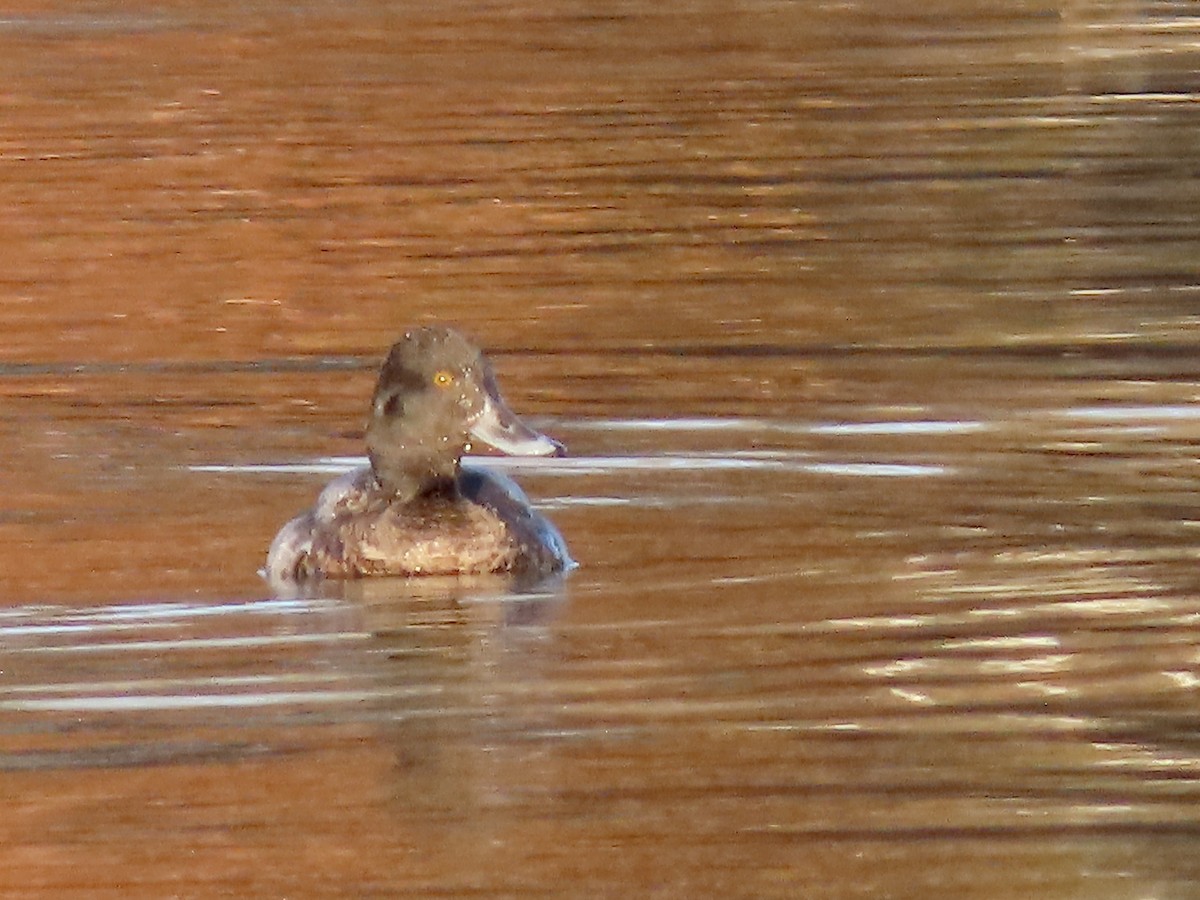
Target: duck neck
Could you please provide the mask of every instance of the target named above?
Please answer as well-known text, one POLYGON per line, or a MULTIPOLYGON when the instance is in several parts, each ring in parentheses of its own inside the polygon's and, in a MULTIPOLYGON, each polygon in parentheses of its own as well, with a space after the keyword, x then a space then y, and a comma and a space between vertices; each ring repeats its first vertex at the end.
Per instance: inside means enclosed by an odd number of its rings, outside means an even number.
POLYGON ((458 461, 407 456, 382 455, 371 452, 369 456, 375 480, 380 490, 388 497, 390 502, 408 503, 418 498, 432 494, 456 492, 459 466, 458 461))

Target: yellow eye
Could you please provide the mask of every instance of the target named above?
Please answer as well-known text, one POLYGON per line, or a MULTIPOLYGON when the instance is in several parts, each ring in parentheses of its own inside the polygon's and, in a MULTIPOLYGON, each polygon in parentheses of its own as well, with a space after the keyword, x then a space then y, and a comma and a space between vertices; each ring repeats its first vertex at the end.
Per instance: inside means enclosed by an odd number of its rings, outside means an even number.
POLYGON ((442 370, 435 373, 433 377, 433 384, 442 389, 449 386, 454 382, 453 374, 448 371, 442 370))

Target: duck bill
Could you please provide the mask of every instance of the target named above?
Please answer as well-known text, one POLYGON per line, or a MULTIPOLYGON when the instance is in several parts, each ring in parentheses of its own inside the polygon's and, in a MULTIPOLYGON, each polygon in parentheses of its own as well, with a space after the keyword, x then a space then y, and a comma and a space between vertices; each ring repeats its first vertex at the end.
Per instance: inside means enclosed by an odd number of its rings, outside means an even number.
POLYGON ((484 408, 470 427, 471 435, 505 454, 523 456, 563 456, 566 449, 560 443, 532 429, 524 423, 508 408, 493 384, 489 383, 486 387, 484 408))

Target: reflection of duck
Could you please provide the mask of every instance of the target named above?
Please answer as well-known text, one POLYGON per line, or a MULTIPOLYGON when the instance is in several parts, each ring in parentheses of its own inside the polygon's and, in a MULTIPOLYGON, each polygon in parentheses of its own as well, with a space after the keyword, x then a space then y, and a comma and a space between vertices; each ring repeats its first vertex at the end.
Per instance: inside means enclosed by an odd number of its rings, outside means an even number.
POLYGON ((370 575, 453 575, 492 572, 553 573, 572 566, 564 541, 551 523, 531 508, 526 497, 511 480, 484 469, 459 465, 472 436, 510 455, 562 455, 560 444, 528 428, 505 406, 483 353, 451 329, 430 327, 411 331, 393 346, 381 370, 372 403, 366 438, 370 465, 335 479, 322 491, 313 508, 285 525, 272 542, 264 575, 274 583, 321 577, 343 578, 370 575))

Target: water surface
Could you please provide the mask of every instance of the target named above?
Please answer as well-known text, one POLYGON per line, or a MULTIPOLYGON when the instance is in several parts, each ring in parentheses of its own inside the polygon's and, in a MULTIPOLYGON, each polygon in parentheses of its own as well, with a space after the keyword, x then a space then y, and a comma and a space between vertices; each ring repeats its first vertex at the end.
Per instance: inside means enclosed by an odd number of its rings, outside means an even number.
POLYGON ((0 791, 0 894, 16 897, 626 896, 1184 898, 1196 895, 1200 817, 1197 456, 1197 20, 1171 2, 792 4, 444 4, 433 10, 383 0, 350 4, 22 5, 0 21, 0 237, 6 250, 0 285, 0 791), (562 529, 581 566, 565 582, 518 594, 495 582, 361 582, 310 597, 276 597, 256 575, 273 532, 357 456, 374 368, 399 330, 433 321, 455 323, 488 347, 510 403, 571 448, 567 460, 500 461, 562 529))

